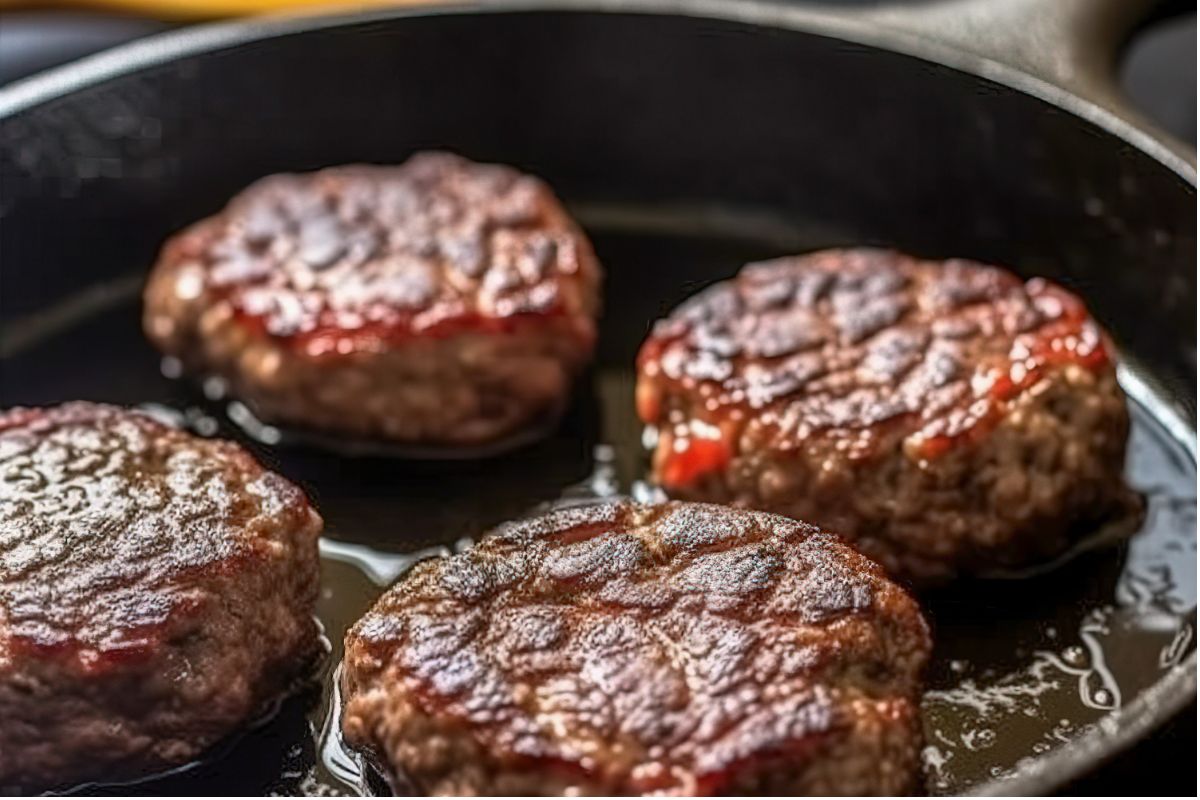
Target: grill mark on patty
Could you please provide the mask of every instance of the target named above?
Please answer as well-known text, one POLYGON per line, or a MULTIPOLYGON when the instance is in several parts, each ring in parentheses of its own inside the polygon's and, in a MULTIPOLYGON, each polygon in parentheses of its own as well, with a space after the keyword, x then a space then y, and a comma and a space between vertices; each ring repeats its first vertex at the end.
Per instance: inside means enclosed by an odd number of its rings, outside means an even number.
POLYGON ((503 166, 475 164, 447 153, 423 153, 398 166, 343 166, 302 175, 280 175, 264 178, 236 197, 223 212, 180 235, 165 249, 163 264, 177 270, 176 285, 182 296, 206 294, 225 300, 247 326, 315 354, 340 347, 369 347, 371 342, 475 328, 496 328, 523 320, 586 313, 580 293, 562 284, 585 281, 594 268, 590 246, 561 210, 548 188, 539 180, 503 166))
POLYGON ((170 616, 194 611, 185 578, 207 570, 225 570, 258 558, 263 545, 247 527, 261 514, 300 518, 309 508, 298 489, 264 470, 236 445, 194 438, 142 415, 88 403, 71 403, 51 409, 14 409, 0 416, 0 605, 13 647, 48 653, 66 653, 96 668, 107 658, 133 657, 150 649, 170 616))
MULTIPOLYGON (((712 787, 723 786, 742 759, 848 731, 851 712, 836 694, 838 664, 871 663, 899 653, 893 670, 859 670, 881 676, 870 689, 885 697, 911 697, 925 656, 928 635, 912 601, 885 580, 874 565, 815 527, 771 515, 695 504, 668 504, 660 508, 604 503, 507 526, 460 555, 420 565, 387 594, 347 635, 347 674, 351 687, 411 694, 425 715, 451 720, 499 762, 517 756, 576 763, 591 780, 616 775, 623 791, 636 790, 635 771, 681 769, 712 777, 712 787), (635 594, 648 586, 660 601, 646 606, 635 594), (872 620, 878 614, 896 623, 881 628, 872 620), (885 629, 898 641, 879 639, 885 629)), ((347 717, 360 713, 351 688, 347 717)))
MULTIPOLYGON (((785 450, 818 436, 865 435, 852 448, 859 458, 872 453, 876 429, 901 427, 921 441, 960 437, 993 418, 995 404, 1010 399, 1005 393, 1030 387, 1046 370, 1067 362, 1098 369, 1109 364, 1104 337, 1076 297, 1041 279, 1023 282, 1003 270, 959 259, 933 263, 885 250, 860 249, 827 251, 746 265, 735 279, 712 286, 657 323, 639 355, 639 413, 647 424, 678 424, 667 412, 680 407, 665 398, 695 394, 694 415, 715 426, 751 418, 769 434, 769 446, 785 450)), ((944 450, 930 446, 927 458, 944 450)))

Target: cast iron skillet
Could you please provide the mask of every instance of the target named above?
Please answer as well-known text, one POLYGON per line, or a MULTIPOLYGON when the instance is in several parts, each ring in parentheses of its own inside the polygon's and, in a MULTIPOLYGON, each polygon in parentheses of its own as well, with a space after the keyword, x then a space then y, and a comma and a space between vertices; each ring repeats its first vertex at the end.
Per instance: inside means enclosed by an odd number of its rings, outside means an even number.
POLYGON ((369 788, 333 734, 337 698, 329 690, 343 630, 422 548, 444 546, 548 502, 616 493, 646 494, 639 430, 632 411, 632 358, 651 321, 703 284, 729 275, 745 260, 839 244, 882 243, 933 257, 967 256, 1050 277, 1080 292, 1116 337, 1136 421, 1128 475, 1149 498, 1148 520, 1129 542, 1092 550, 1045 574, 965 585, 925 599, 939 638, 925 711, 927 787, 931 792, 1040 793, 1066 782, 1140 737, 1195 697, 1195 174, 1188 155, 1150 131, 1106 89, 1105 72, 1140 3, 1081 0, 931 3, 909 11, 873 5, 852 12, 751 2, 510 0, 504 4, 255 21, 184 31, 118 49, 0 92, 1 405, 49 403, 78 398, 144 405, 203 434, 241 437, 269 463, 306 486, 328 522, 320 615, 333 651, 315 687, 195 766, 123 791, 166 793, 354 792, 369 788), (355 161, 394 162, 432 146, 512 164, 547 177, 592 235, 610 276, 598 363, 559 430, 541 443, 489 461, 426 463, 340 455, 252 441, 228 420, 226 402, 166 376, 139 331, 139 286, 165 235, 204 215, 259 175, 355 161))

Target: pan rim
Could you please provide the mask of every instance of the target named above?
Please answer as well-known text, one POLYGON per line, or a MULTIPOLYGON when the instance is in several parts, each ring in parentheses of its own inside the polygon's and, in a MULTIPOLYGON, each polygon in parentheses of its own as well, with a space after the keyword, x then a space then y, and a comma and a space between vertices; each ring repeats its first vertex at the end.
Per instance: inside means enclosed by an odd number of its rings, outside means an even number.
POLYGON ((1040 100, 1100 128, 1160 163, 1194 188, 1197 184, 1196 166, 1153 135, 1095 103, 1019 69, 907 31, 882 28, 868 19, 825 7, 786 6, 770 0, 742 0, 736 4, 715 0, 497 0, 493 2, 468 2, 433 0, 422 5, 355 11, 336 5, 193 26, 152 35, 22 79, 0 90, 0 122, 29 109, 69 94, 149 67, 270 38, 413 17, 543 12, 566 13, 642 14, 648 16, 677 16, 735 22, 816 35, 909 56, 985 79, 1040 100))
MULTIPOLYGON (((197 26, 156 34, 36 75, 0 89, 0 124, 28 110, 114 79, 179 60, 278 37, 413 17, 543 12, 628 14, 687 17, 739 23, 810 34, 905 55, 981 78, 1029 96, 1076 117, 1146 155, 1182 180, 1193 193, 1197 183, 1195 165, 1157 138, 1103 107, 1016 68, 905 32, 881 28, 868 21, 830 8, 783 6, 767 0, 744 0, 735 4, 714 0, 501 0, 484 4, 456 2, 360 11, 335 7, 197 26)), ((1197 659, 1195 651, 1128 704, 1098 721, 1095 729, 1072 740, 1071 745, 1038 758, 1008 775, 973 787, 971 795, 1041 794, 1065 785, 1112 758, 1173 717, 1197 696, 1197 659)))

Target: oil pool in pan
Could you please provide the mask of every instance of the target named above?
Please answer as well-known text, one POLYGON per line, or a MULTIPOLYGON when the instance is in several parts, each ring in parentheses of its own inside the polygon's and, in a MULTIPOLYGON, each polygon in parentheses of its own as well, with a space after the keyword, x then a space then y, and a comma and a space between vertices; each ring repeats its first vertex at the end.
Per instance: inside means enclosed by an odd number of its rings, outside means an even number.
MULTIPOLYGON (((463 545, 465 538, 550 502, 623 494, 646 498, 642 430, 633 413, 633 357, 650 321, 707 282, 729 276, 742 261, 847 242, 835 232, 798 230, 756 217, 617 208, 576 209, 610 274, 598 362, 556 434, 517 453, 479 462, 413 462, 382 458, 343 458, 316 451, 249 443, 266 464, 305 486, 327 521, 319 615, 331 649, 312 688, 282 704, 274 714, 200 763, 136 785, 80 787, 79 793, 358 794, 372 789, 337 738, 335 676, 344 629, 414 560, 463 545)), ((1131 398, 1133 429, 1127 473, 1132 484, 1148 498, 1146 519, 1130 541, 1080 554, 1051 572, 1024 578, 960 584, 922 600, 935 627, 937 644, 924 705, 926 783, 930 793, 957 793, 977 788, 1062 745, 1144 690, 1193 651, 1196 619, 1194 434, 1129 364, 1121 379, 1131 398)), ((4 369, 0 405, 45 404, 76 398, 142 405, 201 433, 250 440, 225 415, 227 405, 161 373, 159 359, 140 334, 140 273, 112 285, 83 287, 75 298, 23 325, 3 343, 4 369), (105 359, 94 357, 96 342, 104 343, 105 359)))

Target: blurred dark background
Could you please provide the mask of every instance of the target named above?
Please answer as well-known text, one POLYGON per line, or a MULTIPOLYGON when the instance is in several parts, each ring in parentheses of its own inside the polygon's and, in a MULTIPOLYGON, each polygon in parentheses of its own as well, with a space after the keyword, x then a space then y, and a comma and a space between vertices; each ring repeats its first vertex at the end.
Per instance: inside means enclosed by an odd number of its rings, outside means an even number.
MULTIPOLYGON (((194 17, 165 20, 128 12, 114 13, 60 9, 44 10, 28 4, 0 14, 0 86, 37 72, 122 43, 194 21, 194 17)), ((1135 104, 1167 130, 1194 147, 1196 142, 1197 98, 1196 3, 1174 3, 1169 6, 1171 12, 1148 24, 1131 39, 1118 64, 1120 82, 1135 104)), ((1179 718, 1103 768, 1068 788, 1067 795, 1139 795, 1150 780, 1157 793, 1184 796, 1196 795, 1196 709, 1194 705, 1179 718)), ((229 10, 252 7, 255 0, 220 0, 212 5, 229 10)), ((285 5, 287 0, 262 0, 265 6, 285 5)), ((879 2, 875 0, 841 0, 846 3, 879 2)))

